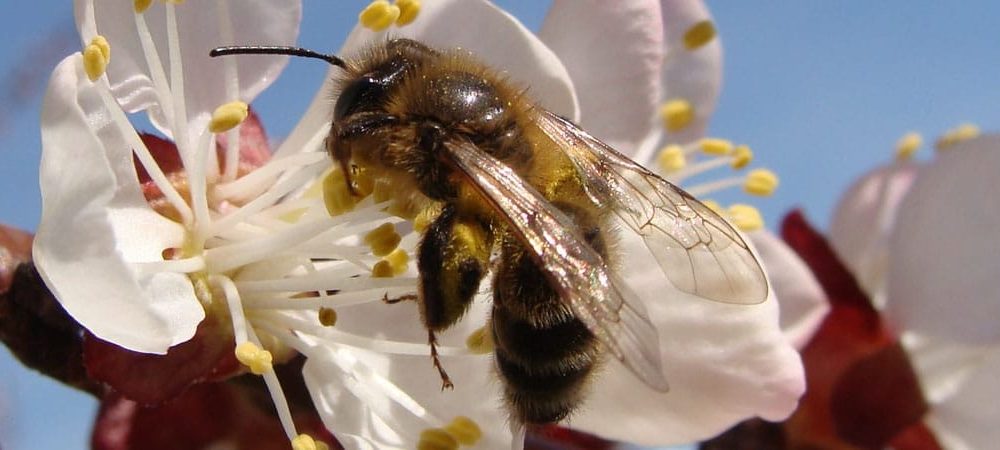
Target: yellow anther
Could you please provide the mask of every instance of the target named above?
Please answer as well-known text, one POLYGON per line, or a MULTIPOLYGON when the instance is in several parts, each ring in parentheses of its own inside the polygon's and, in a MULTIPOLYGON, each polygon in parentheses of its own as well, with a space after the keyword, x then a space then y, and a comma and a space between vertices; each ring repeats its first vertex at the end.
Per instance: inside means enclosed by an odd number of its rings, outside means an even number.
POLYGON ((384 259, 379 261, 373 266, 372 271, 371 278, 390 278, 394 276, 394 271, 391 263, 384 259))
POLYGON ((915 152, 923 145, 923 140, 921 135, 916 132, 909 132, 901 137, 897 142, 895 150, 896 152, 896 158, 901 161, 910 159, 915 152))
POLYGON ((333 308, 321 307, 318 312, 318 317, 319 321, 322 325, 327 327, 331 327, 335 326, 338 317, 336 312, 333 308))
POLYGON ((272 356, 270 352, 259 347, 255 344, 251 342, 244 342, 236 347, 235 351, 235 355, 238 361, 249 368, 251 372, 257 375, 262 375, 272 369, 272 356))
POLYGON ((704 138, 699 141, 699 146, 702 152, 706 154, 720 156, 730 154, 734 149, 732 142, 728 140, 716 138, 704 138))
POLYGON ((969 123, 960 125, 955 129, 953 133, 956 143, 975 138, 979 136, 980 132, 979 127, 973 124, 967 124, 969 123))
POLYGON ((134 12, 140 14, 146 11, 150 7, 153 2, 152 0, 134 0, 133 4, 134 12))
POLYGON ((234 128, 240 124, 247 118, 249 110, 247 103, 240 101, 234 101, 218 106, 213 113, 209 125, 209 130, 213 133, 220 133, 228 131, 234 128))
POLYGON ((359 15, 359 23, 363 26, 377 32, 384 30, 394 23, 399 17, 401 12, 399 7, 390 3, 386 0, 375 0, 364 9, 359 15))
POLYGON ((660 113, 664 126, 668 131, 675 132, 681 130, 691 123, 695 115, 693 105, 685 99, 672 99, 663 104, 660 108, 660 113))
POLYGON ((947 149, 954 145, 966 140, 974 138, 978 136, 980 132, 979 128, 973 124, 963 124, 947 131, 936 142, 934 147, 938 150, 942 150, 947 149))
POLYGON ((779 180, 775 173, 766 169, 756 169, 748 173, 744 186, 744 190, 750 194, 760 196, 770 196, 778 186, 779 180))
POLYGON ((363 237, 363 241, 371 248, 374 255, 381 257, 389 254, 397 247, 401 240, 401 236, 396 231, 395 226, 391 223, 384 223, 367 234, 363 237))
POLYGON ((763 228, 764 223, 761 214, 755 207, 744 204, 734 204, 729 207, 728 214, 730 221, 742 231, 747 232, 755 231, 763 228))
POLYGON ((722 207, 717 201, 709 199, 704 199, 706 200, 702 200, 702 204, 703 204, 710 209, 720 215, 725 215, 725 211, 722 207))
POLYGON ((703 20, 695 24, 686 31, 683 38, 685 48, 689 50, 694 50, 699 48, 712 41, 715 37, 717 33, 713 22, 709 20, 703 20))
POLYGON ((751 149, 746 145, 739 145, 734 148, 732 156, 732 160, 730 164, 733 169, 741 169, 747 166, 753 160, 753 154, 751 149))
POLYGON ((418 0, 397 0, 396 5, 400 12, 398 17, 395 22, 397 26, 403 26, 413 22, 416 18, 421 8, 421 2, 418 0))
POLYGON ((329 447, 323 441, 317 441, 307 434, 300 434, 291 440, 291 445, 293 450, 329 450, 329 447))
POLYGON ((336 216, 345 213, 354 209, 357 200, 347 188, 346 180, 343 174, 340 170, 333 170, 323 178, 323 199, 328 213, 332 216, 336 216))
POLYGON ((476 354, 487 354, 493 352, 493 343, 491 333, 488 329, 488 326, 483 326, 472 332, 466 339, 466 347, 472 352, 476 354))
POLYGON ((662 170, 667 173, 672 173, 683 169, 686 165, 686 157, 683 149, 677 145, 668 145, 661 150, 657 158, 657 162, 662 170))
POLYGON ((458 441, 450 434, 446 430, 439 428, 426 429, 421 432, 417 446, 417 450, 454 450, 458 449, 459 445, 458 441))
POLYGON ((387 262, 393 270, 393 276, 397 276, 401 275, 407 271, 409 259, 408 253, 405 250, 398 248, 382 259, 387 262))
POLYGON ((84 70, 90 80, 95 81, 103 75, 110 60, 110 46, 107 40, 102 36, 97 36, 85 47, 82 53, 84 70))
POLYGON ((475 445, 482 438, 482 432, 478 424, 468 417, 462 416, 453 418, 452 422, 445 426, 443 429, 462 445, 469 446, 475 445))

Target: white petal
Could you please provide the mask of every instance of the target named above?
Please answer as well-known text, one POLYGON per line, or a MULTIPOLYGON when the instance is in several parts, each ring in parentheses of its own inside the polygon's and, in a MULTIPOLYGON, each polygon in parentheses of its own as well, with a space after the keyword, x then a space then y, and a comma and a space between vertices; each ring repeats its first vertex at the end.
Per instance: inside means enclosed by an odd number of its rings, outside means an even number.
POLYGON ((581 111, 580 126, 626 154, 634 154, 642 140, 660 123, 656 116, 658 102, 661 97, 660 78, 664 60, 664 33, 659 0, 633 0, 614 2, 595 0, 580 1, 570 0, 555 0, 538 35, 559 57, 569 72, 579 98, 581 111))
POLYGON ((491 358, 484 356, 443 357, 442 362, 455 384, 455 390, 442 391, 440 377, 433 367, 429 356, 389 356, 322 342, 315 352, 310 352, 304 371, 306 381, 318 410, 326 425, 335 432, 356 435, 373 444, 375 448, 414 448, 423 429, 446 426, 456 416, 467 416, 479 425, 484 435, 477 448, 510 448, 511 435, 506 426, 496 382, 492 377, 491 358), (375 381, 376 375, 392 381, 393 386, 415 401, 413 410, 405 408, 384 394, 385 381, 375 381), (345 361, 354 363, 345 367, 340 365, 345 361))
POLYGON ((913 163, 894 163, 874 170, 863 176, 851 186, 841 198, 834 211, 829 234, 830 243, 864 289, 878 306, 884 305, 885 285, 888 267, 888 248, 889 236, 894 226, 899 205, 914 180, 919 166, 913 163))
POLYGON ((946 152, 939 153, 933 162, 920 171, 908 194, 901 202, 897 216, 896 227, 889 244, 888 312, 890 319, 901 328, 915 331, 929 337, 942 337, 972 345, 995 345, 1000 343, 1000 327, 996 327, 996 318, 1000 316, 998 280, 1000 274, 1000 239, 995 238, 1000 227, 1000 209, 996 200, 1000 197, 1000 185, 995 182, 997 169, 1000 165, 1000 136, 990 135, 963 143, 946 152))
POLYGON ((997 401, 1000 396, 997 380, 1000 376, 1000 348, 995 347, 975 362, 975 368, 956 393, 945 401, 933 404, 927 422, 949 449, 977 449, 992 448, 1000 438, 1000 429, 996 425, 1000 420, 1000 405, 997 401))
POLYGON ((783 335, 779 327, 777 302, 772 298, 760 305, 748 306, 727 305, 696 298, 678 291, 668 284, 656 263, 643 249, 640 241, 629 236, 623 242, 623 254, 628 255, 628 264, 623 272, 643 299, 652 320, 659 330, 662 361, 670 388, 669 392, 661 393, 648 388, 618 362, 612 360, 596 379, 589 400, 569 421, 570 426, 613 439, 647 445, 668 445, 692 442, 715 435, 743 419, 758 416, 768 420, 782 420, 793 411, 805 387, 803 370, 799 356, 783 335))
POLYGON ((181 246, 184 228, 152 211, 140 192, 130 148, 99 97, 98 89, 106 89, 89 81, 83 72, 80 54, 74 54, 63 60, 54 72, 43 103, 42 118, 42 154, 40 174, 43 210, 34 245, 35 261, 46 283, 70 314, 97 337, 135 351, 163 354, 169 346, 188 340, 205 314, 186 276, 179 274, 142 272, 137 263, 162 261, 162 249, 181 246))
MULTIPOLYGON (((568 72, 557 56, 515 18, 491 3, 483 0, 425 0, 416 20, 409 25, 392 29, 392 36, 411 38, 440 49, 452 49, 458 47, 471 51, 480 61, 507 74, 512 81, 529 89, 529 95, 547 109, 574 120, 579 120, 579 106, 568 72)), ((341 54, 350 57, 375 40, 384 38, 382 33, 374 33, 357 25, 346 40, 341 54)))
MULTIPOLYGON (((227 72, 223 58, 209 58, 208 53, 212 48, 227 45, 292 45, 296 41, 301 13, 300 0, 254 0, 224 1, 217 2, 189 2, 176 6, 184 81, 184 92, 187 115, 194 136, 203 131, 212 111, 218 106, 229 101, 240 100, 249 103, 276 78, 287 62, 287 57, 253 55, 227 58, 235 62, 239 81, 238 99, 227 94, 227 72), (231 37, 226 36, 225 27, 231 28, 231 37), (220 14, 223 4, 229 15, 220 14)), ((151 120, 169 135, 168 121, 160 107, 162 102, 158 99, 153 81, 142 46, 131 2, 110 2, 98 1, 93 3, 96 32, 106 37, 113 51, 107 73, 114 94, 125 110, 133 112, 150 108, 151 120)), ((163 70, 170 71, 165 7, 157 1, 143 15, 151 33, 163 70)), ((93 27, 87 24, 86 0, 75 0, 75 17, 85 45, 92 37, 93 27)))
POLYGON ((705 20, 711 20, 711 15, 703 2, 687 0, 662 0, 661 5, 664 31, 666 35, 667 54, 662 73, 662 100, 685 99, 694 107, 695 119, 683 129, 677 132, 666 132, 659 128, 654 129, 637 155, 637 160, 644 161, 648 160, 663 139, 672 143, 688 143, 703 137, 706 131, 708 121, 714 111, 717 99, 721 90, 722 76, 722 50, 719 37, 715 38, 710 42, 694 50, 687 50, 683 44, 683 36, 693 25, 705 20))
POLYGON ((768 231, 764 230, 748 234, 757 250, 770 280, 780 311, 780 324, 785 336, 796 348, 801 349, 807 344, 824 319, 829 310, 829 304, 825 294, 811 271, 799 257, 780 239, 768 231))

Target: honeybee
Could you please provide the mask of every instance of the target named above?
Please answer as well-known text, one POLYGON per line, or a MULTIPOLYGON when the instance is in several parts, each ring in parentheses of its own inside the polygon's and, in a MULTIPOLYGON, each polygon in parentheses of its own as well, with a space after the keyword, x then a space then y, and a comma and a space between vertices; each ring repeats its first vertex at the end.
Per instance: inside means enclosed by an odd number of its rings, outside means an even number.
POLYGON ((678 289, 713 301, 748 305, 765 301, 768 289, 764 272, 743 238, 728 222, 686 192, 639 165, 564 118, 538 106, 522 90, 462 50, 441 51, 410 39, 393 39, 375 44, 351 61, 292 47, 222 47, 211 54, 283 54, 319 58, 343 69, 326 148, 346 176, 349 190, 354 188, 350 175, 359 169, 391 181, 396 193, 419 197, 441 210, 424 233, 418 249, 419 288, 417 294, 406 298, 417 300, 432 359, 446 389, 452 383, 437 356, 435 335, 463 318, 486 274, 493 271, 491 326, 495 365, 512 419, 525 424, 560 422, 583 401, 587 381, 606 355, 616 358, 652 389, 666 390, 657 333, 636 295, 614 270, 615 225, 640 235, 666 276, 678 289))

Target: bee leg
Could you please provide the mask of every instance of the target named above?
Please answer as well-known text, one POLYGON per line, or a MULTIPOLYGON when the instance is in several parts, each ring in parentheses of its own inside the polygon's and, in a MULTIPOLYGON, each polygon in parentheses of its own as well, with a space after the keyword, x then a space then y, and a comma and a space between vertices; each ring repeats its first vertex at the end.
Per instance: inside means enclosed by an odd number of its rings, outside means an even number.
POLYGON ((434 331, 428 330, 428 340, 431 350, 431 357, 434 366, 438 371, 442 381, 442 391, 449 389, 453 389, 454 385, 447 373, 444 369, 440 361, 438 352, 437 351, 437 340, 434 331))
POLYGON ((454 205, 445 205, 441 213, 427 228, 419 247, 418 264, 420 279, 418 303, 422 322, 427 330, 433 364, 441 374, 443 388, 451 388, 453 384, 442 367, 437 350, 435 332, 445 330, 460 320, 472 303, 481 280, 488 270, 491 241, 487 228, 475 218, 461 217, 454 205))
POLYGON ((418 296, 414 294, 407 294, 396 297, 389 298, 386 292, 383 297, 382 301, 386 304, 394 304, 399 303, 403 301, 414 301, 418 300, 418 296))

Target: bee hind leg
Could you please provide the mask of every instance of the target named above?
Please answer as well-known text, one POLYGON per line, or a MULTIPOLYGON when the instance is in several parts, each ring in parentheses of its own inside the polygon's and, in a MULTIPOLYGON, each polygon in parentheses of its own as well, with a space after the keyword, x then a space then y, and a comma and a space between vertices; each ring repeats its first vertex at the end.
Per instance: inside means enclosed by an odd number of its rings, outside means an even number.
POLYGON ((447 373, 444 369, 440 361, 439 355, 437 351, 437 340, 433 331, 428 330, 428 340, 431 350, 431 356, 434 367, 437 369, 442 380, 442 391, 449 389, 454 389, 454 385, 447 373))

